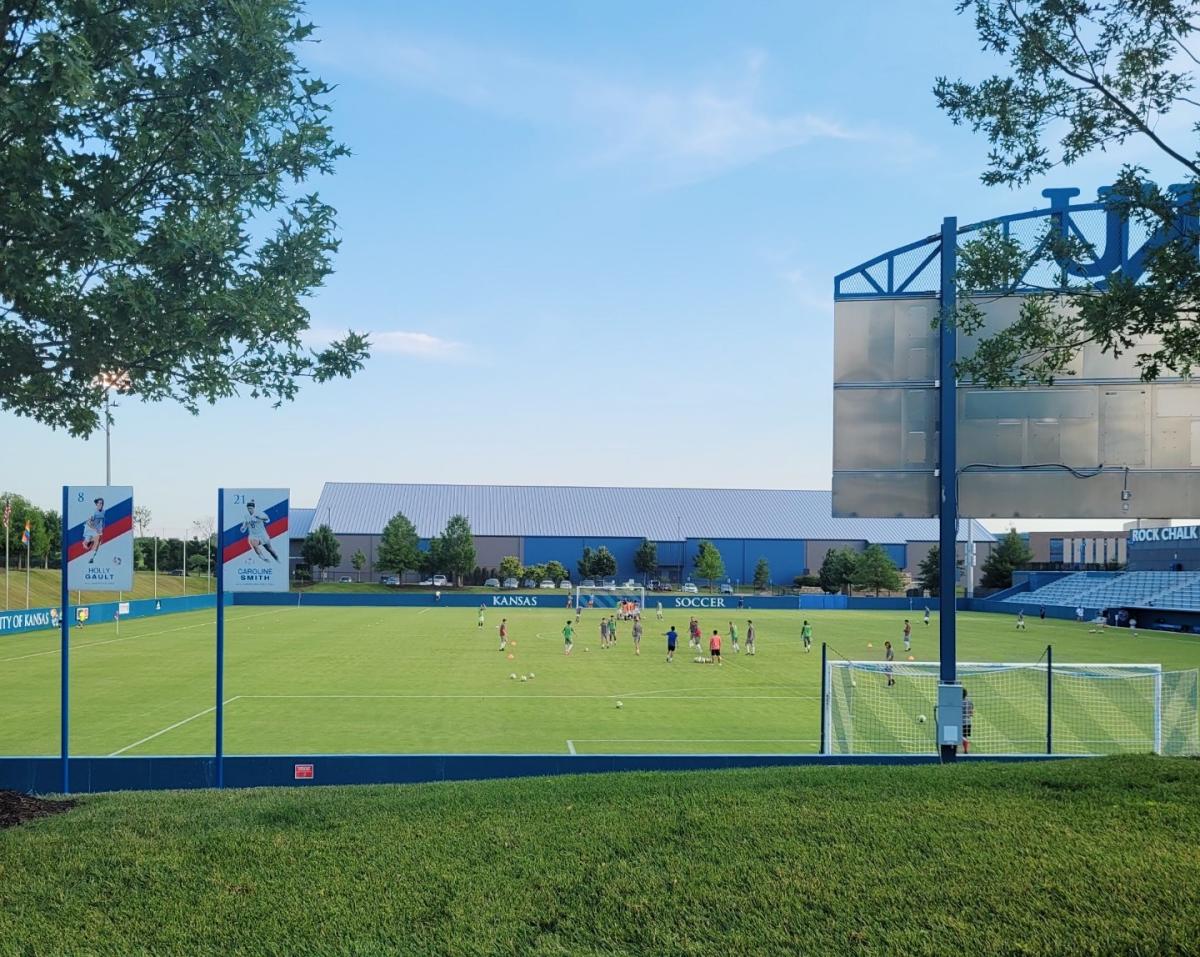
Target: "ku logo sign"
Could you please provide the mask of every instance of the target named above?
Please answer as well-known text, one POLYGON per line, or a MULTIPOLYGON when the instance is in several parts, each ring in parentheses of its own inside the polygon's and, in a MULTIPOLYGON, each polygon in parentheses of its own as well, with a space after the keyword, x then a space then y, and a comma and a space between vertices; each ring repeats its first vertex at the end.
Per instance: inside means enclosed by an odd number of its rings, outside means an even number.
POLYGON ((725 599, 722 597, 675 597, 675 608, 725 608, 725 599))
POLYGON ((538 607, 538 600, 537 596, 493 596, 492 606, 519 606, 538 607))
POLYGON ((1200 540, 1200 526, 1181 526, 1173 527, 1135 529, 1130 531, 1130 543, 1155 542, 1194 541, 1200 540))

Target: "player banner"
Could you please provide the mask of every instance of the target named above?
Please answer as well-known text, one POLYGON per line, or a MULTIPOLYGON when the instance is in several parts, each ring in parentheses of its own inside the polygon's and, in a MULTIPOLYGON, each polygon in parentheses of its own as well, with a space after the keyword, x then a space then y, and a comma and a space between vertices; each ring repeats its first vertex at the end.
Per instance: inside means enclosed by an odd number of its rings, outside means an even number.
POLYGON ((133 587, 133 488, 129 486, 69 486, 66 490, 66 509, 63 518, 63 534, 67 556, 67 587, 76 590, 130 591, 133 587))
POLYGON ((220 531, 220 551, 224 577, 224 590, 231 592, 255 591, 262 592, 288 591, 289 560, 288 489, 227 489, 222 489, 223 527, 220 531))

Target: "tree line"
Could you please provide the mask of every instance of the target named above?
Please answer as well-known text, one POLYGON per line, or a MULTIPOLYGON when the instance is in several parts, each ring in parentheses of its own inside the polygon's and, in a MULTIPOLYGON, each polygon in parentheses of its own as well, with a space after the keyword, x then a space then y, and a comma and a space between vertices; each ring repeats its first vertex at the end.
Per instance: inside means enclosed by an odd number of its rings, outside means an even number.
MULTIPOLYGON (((504 556, 497 569, 480 569, 476 564, 477 555, 468 518, 461 514, 450 517, 442 534, 430 539, 427 548, 420 548, 420 537, 412 521, 402 513, 397 513, 384 525, 373 569, 401 577, 407 572, 449 575, 459 586, 469 577, 494 577, 560 583, 571 578, 569 569, 557 559, 543 564, 523 565, 518 556, 504 556)), ((308 533, 300 550, 304 563, 316 573, 342 565, 341 545, 329 524, 322 524, 308 533)), ((605 545, 594 549, 586 545, 575 567, 580 580, 613 578, 619 570, 616 558, 605 545)), ((702 540, 691 563, 697 577, 712 585, 725 577, 725 566, 719 551, 711 541, 702 540)), ((659 568, 656 543, 644 538, 633 558, 634 569, 644 576, 656 575, 659 568)), ((756 564, 753 587, 766 588, 771 584, 769 562, 761 557, 756 564)), ((350 559, 351 566, 360 573, 366 568, 368 557, 359 548, 350 559)))

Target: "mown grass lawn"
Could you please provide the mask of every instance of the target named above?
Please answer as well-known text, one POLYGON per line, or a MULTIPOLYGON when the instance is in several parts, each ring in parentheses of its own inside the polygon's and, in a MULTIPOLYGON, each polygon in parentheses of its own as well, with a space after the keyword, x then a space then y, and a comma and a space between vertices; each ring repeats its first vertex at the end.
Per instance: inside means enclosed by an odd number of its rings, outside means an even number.
POLYGON ((96 795, 69 813, 0 833, 0 953, 7 954, 819 954, 1189 954, 1200 950, 1200 761, 1124 757, 1045 764, 901 768, 824 768, 616 775, 392 787, 96 795))

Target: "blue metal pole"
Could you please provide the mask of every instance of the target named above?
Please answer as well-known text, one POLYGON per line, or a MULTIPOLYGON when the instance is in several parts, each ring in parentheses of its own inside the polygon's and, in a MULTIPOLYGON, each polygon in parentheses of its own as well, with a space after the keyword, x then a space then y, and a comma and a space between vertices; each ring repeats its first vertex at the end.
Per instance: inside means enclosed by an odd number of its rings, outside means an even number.
POLYGON ((216 701, 215 744, 215 784, 217 788, 223 788, 223 723, 224 677, 223 673, 224 661, 224 564, 223 556, 224 505, 224 488, 218 489, 217 527, 217 578, 216 617, 216 701))
POLYGON ((1053 710, 1053 669, 1052 646, 1048 645, 1046 650, 1047 668, 1047 707, 1046 754, 1052 754, 1053 710))
MULTIPOLYGON (((939 612, 940 681, 944 685, 956 682, 956 615, 957 489, 957 460, 956 437, 957 411, 956 384, 956 326, 951 320, 956 304, 957 217, 946 217, 942 223, 940 266, 940 347, 938 400, 939 404, 939 612)), ((957 753, 956 746, 943 744, 941 750, 943 761, 954 761, 957 753)))
POLYGON ((64 794, 69 793, 69 664, 70 618, 68 576, 68 502, 69 488, 64 485, 62 493, 60 560, 61 566, 60 625, 61 629, 60 672, 61 789, 64 794))

